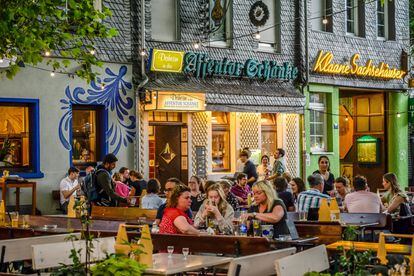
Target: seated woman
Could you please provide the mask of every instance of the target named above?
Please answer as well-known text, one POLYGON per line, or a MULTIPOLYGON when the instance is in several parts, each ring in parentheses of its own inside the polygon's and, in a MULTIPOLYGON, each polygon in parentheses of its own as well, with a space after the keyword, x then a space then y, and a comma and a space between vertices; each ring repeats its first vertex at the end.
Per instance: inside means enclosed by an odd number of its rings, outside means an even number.
POLYGON ((262 224, 272 224, 274 229, 274 238, 276 238, 280 235, 287 235, 290 233, 286 222, 287 218, 287 211, 283 201, 277 198, 276 194, 271 184, 267 181, 259 181, 253 185, 253 195, 255 200, 255 204, 251 206, 248 213, 242 216, 245 218, 250 218, 260 220, 262 224))
POLYGON ((115 193, 116 193, 120 196, 125 198, 129 196, 130 194, 130 190, 129 186, 123 183, 123 178, 121 174, 119 173, 115 173, 113 176, 113 180, 115 183, 115 193))
POLYGON ((147 184, 147 193, 142 199, 142 206, 140 206, 144 209, 158 209, 164 202, 164 200, 160 198, 157 194, 159 193, 160 189, 160 184, 158 180, 156 179, 150 179, 147 184))
POLYGON ((191 205, 191 198, 190 189, 186 186, 182 184, 177 184, 174 188, 172 192, 171 196, 164 211, 163 216, 161 222, 159 226, 159 233, 174 234, 193 234, 198 235, 199 231, 192 225, 193 223, 192 218, 191 220, 185 212, 190 209, 191 205))
POLYGON ((289 184, 290 184, 292 191, 293 197, 294 195, 294 200, 295 204, 296 204, 298 196, 300 193, 306 190, 306 187, 302 179, 297 177, 291 180, 289 184))
POLYGON ((228 180, 222 179, 224 180, 219 181, 219 183, 221 186, 223 190, 226 197, 226 201, 231 205, 234 211, 237 211, 239 208, 239 204, 237 199, 235 195, 230 191, 232 186, 232 183, 228 180))
MULTIPOLYGON (((387 191, 382 198, 382 202, 383 202, 386 208, 386 213, 393 214, 393 213, 400 214, 400 209, 402 204, 408 202, 408 198, 406 194, 402 191, 399 185, 397 177, 394 173, 386 173, 383 177, 383 186, 387 191)), ((405 213, 400 215, 406 215, 405 213)))
POLYGON ((207 199, 203 203, 200 208, 195 218, 194 223, 195 227, 206 226, 207 219, 213 223, 213 224, 218 226, 218 229, 221 233, 230 234, 233 232, 233 226, 232 222, 234 217, 234 211, 230 204, 226 201, 224 192, 219 183, 209 186, 207 193, 207 199))

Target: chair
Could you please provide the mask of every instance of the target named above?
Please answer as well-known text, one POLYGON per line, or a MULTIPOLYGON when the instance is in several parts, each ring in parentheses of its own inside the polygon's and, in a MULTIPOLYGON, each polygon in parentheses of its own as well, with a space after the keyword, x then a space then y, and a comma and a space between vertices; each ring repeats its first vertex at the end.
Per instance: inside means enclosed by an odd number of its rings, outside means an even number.
POLYGON ((296 248, 292 247, 288 248, 278 250, 262 253, 251 255, 233 259, 229 266, 228 276, 242 276, 259 275, 263 276, 275 274, 275 270, 273 266, 274 261, 280 258, 288 256, 293 254, 296 252, 296 248))
MULTIPOLYGON (((32 265, 34 270, 37 270, 61 266, 63 264, 70 265, 73 261, 69 258, 72 249, 81 250, 81 262, 86 261, 84 256, 86 248, 84 239, 72 242, 71 241, 34 245, 32 245, 32 265)), ((93 262, 105 259, 107 255, 114 253, 115 239, 114 237, 109 237, 105 238, 93 239, 93 245, 94 249, 89 259, 93 262)))
POLYGON ((279 276, 304 275, 305 273, 314 271, 319 272, 329 269, 329 262, 327 252, 325 245, 320 245, 293 255, 282 258, 275 261, 275 265, 276 273, 279 276))

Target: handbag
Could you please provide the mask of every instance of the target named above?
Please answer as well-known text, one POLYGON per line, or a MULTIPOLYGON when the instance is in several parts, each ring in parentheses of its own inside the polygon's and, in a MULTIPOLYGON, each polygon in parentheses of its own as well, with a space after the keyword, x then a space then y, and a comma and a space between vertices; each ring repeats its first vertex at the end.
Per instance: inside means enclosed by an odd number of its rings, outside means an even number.
POLYGON ((412 213, 410 204, 406 202, 400 204, 400 210, 399 215, 402 217, 408 216, 412 216, 413 215, 412 213))

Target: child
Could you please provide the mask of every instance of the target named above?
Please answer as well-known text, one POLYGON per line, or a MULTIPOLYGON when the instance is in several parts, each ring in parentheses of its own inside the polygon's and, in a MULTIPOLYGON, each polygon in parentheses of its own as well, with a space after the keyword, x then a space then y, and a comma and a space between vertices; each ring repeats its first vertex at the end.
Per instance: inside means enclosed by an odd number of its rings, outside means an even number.
POLYGON ((130 194, 130 190, 129 186, 123 183, 123 178, 121 174, 119 173, 115 173, 113 176, 113 180, 115 183, 115 192, 122 197, 128 197, 130 194))

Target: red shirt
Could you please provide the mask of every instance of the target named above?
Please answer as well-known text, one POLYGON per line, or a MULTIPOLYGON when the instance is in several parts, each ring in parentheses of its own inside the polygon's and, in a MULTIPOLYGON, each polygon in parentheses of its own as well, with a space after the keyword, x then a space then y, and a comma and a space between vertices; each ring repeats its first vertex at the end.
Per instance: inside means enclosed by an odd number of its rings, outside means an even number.
POLYGON ((162 220, 159 226, 159 233, 176 234, 181 234, 180 230, 176 227, 175 228, 174 221, 175 219, 180 216, 184 216, 188 222, 189 224, 193 224, 193 222, 188 216, 185 212, 177 208, 166 208, 163 215, 162 220))

